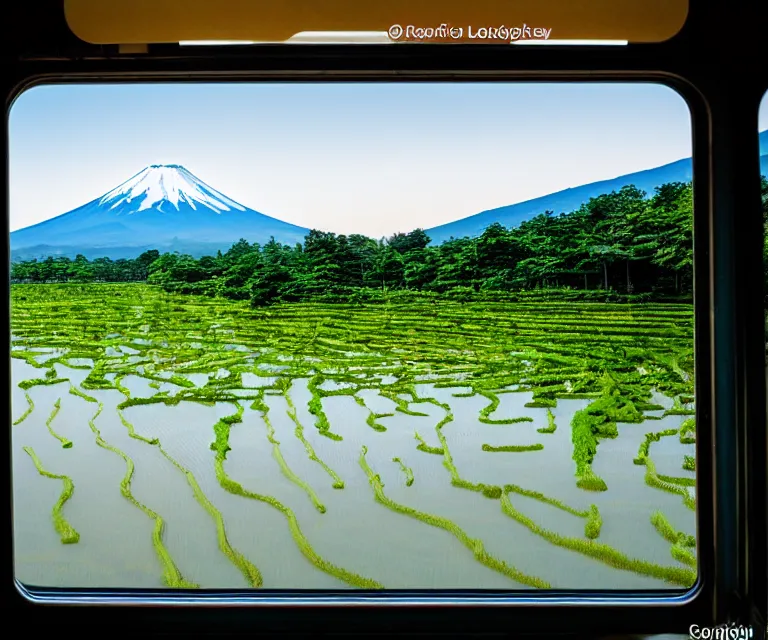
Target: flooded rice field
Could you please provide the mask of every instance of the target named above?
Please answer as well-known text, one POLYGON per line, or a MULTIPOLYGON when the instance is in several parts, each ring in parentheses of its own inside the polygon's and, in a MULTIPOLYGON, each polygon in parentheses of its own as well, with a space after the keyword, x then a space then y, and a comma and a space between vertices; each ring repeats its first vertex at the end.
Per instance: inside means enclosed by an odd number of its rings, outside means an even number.
POLYGON ((395 309, 302 304, 255 310, 236 303, 168 295, 144 285, 13 285, 12 415, 15 576, 25 585, 80 588, 345 589, 678 589, 692 586, 696 576, 695 477, 690 308, 680 305, 539 304, 417 305, 395 309))

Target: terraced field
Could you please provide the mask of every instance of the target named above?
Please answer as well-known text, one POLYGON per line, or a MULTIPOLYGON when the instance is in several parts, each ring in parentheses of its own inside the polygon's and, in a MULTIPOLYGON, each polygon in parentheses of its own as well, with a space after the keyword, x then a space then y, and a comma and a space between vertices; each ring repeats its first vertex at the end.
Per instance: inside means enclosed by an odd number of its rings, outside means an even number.
POLYGON ((684 305, 559 303, 456 303, 431 301, 397 306, 290 304, 258 309, 228 301, 167 294, 148 285, 12 285, 14 509, 17 578, 31 585, 82 587, 271 588, 488 588, 676 588, 692 586, 696 571, 692 308, 684 305))

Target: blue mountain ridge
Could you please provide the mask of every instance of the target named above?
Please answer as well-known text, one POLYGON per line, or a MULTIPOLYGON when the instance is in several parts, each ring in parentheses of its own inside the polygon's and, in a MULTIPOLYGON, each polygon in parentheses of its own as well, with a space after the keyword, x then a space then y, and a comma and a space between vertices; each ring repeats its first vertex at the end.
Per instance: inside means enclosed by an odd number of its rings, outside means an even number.
MULTIPOLYGON (((439 244, 451 238, 472 237, 478 236, 492 223, 497 222, 506 227, 513 227, 541 213, 550 210, 556 214, 574 211, 591 198, 620 189, 631 184, 650 195, 654 193, 655 187, 665 183, 678 181, 685 182, 692 180, 692 158, 687 158, 651 169, 621 176, 616 178, 583 185, 522 202, 481 212, 471 216, 425 230, 433 245, 439 244)), ((768 176, 768 129, 759 134, 760 162, 761 174, 768 176)))
MULTIPOLYGON (((233 202, 200 181, 182 167, 175 165, 154 165, 144 170, 116 190, 71 211, 37 224, 12 232, 10 238, 12 260, 42 259, 50 255, 74 258, 79 253, 90 259, 106 256, 115 259, 136 257, 146 250, 176 251, 198 257, 226 250, 241 238, 264 244, 272 237, 279 242, 291 245, 302 242, 309 230, 266 215, 233 202), (155 190, 156 202, 144 209, 141 201, 150 199, 146 189, 137 196, 130 191, 130 182, 150 172, 150 188, 155 190), (226 210, 214 210, 201 204, 208 198, 221 209, 221 202, 230 203, 226 210), (182 188, 175 187, 167 177, 169 171, 184 180, 182 188), (167 184, 151 175, 153 169, 165 172, 167 184), (163 196, 156 197, 158 188, 163 196)), ((530 200, 485 211, 425 231, 435 246, 453 237, 478 236, 493 222, 512 227, 548 210, 558 213, 574 211, 591 198, 633 184, 650 195, 658 185, 675 181, 688 182, 692 176, 692 158, 687 158, 655 168, 568 189, 530 200)), ((760 133, 760 166, 762 174, 768 176, 768 130, 760 133)))
POLYGON ((302 241, 309 230, 266 215, 238 204, 215 191, 178 165, 151 165, 113 191, 69 212, 11 233, 10 238, 12 260, 21 260, 46 257, 50 255, 74 258, 78 253, 90 258, 106 256, 115 259, 136 257, 146 250, 177 251, 199 257, 225 251, 242 237, 254 242, 267 243, 272 236, 279 242, 292 245, 302 241), (131 182, 142 181, 146 183, 136 193, 131 190, 131 182))
POLYGON ((11 233, 11 249, 27 247, 38 244, 49 244, 53 246, 97 246, 101 247, 138 246, 154 242, 162 246, 173 240, 187 240, 199 243, 228 243, 227 247, 244 236, 252 241, 267 242, 272 235, 278 241, 291 244, 302 241, 309 230, 248 209, 244 211, 227 211, 219 214, 208 210, 194 209, 186 203, 179 202, 179 209, 172 208, 168 211, 150 209, 131 216, 111 216, 101 208, 96 200, 81 207, 62 215, 11 233))

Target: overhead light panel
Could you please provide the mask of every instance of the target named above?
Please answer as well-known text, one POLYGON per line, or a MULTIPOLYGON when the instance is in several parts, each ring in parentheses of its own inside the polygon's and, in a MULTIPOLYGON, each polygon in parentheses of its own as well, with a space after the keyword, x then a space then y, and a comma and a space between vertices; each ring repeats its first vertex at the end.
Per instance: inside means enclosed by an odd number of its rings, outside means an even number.
POLYGON ((78 38, 93 44, 164 44, 181 43, 188 46, 243 45, 264 43, 309 42, 308 32, 323 42, 385 42, 349 33, 387 33, 393 26, 431 30, 447 25, 463 30, 464 37, 453 38, 453 42, 479 44, 480 40, 468 36, 471 31, 526 27, 548 33, 549 45, 555 40, 623 42, 660 42, 677 35, 687 18, 689 0, 505 0, 381 0, 375 3, 356 0, 188 0, 64 0, 65 17, 70 28, 78 38), (343 38, 329 35, 346 33, 343 38))

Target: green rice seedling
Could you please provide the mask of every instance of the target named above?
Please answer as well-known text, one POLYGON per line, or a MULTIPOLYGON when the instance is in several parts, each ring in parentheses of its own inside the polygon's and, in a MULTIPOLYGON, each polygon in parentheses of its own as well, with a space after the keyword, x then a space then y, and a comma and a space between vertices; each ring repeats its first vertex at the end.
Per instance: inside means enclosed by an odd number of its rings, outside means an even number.
MULTIPOLYGON (((636 402, 635 405, 638 410, 643 412, 648 411, 661 411, 666 410, 664 406, 658 404, 646 402, 636 402)), ((648 419, 648 416, 645 417, 648 419)))
POLYGON ((646 438, 641 445, 638 457, 634 459, 635 464, 647 466, 644 479, 646 484, 671 493, 675 493, 682 496, 684 504, 690 509, 695 510, 695 500, 691 495, 687 488, 695 486, 695 480, 690 478, 679 478, 668 476, 662 476, 656 473, 655 465, 649 456, 649 452, 650 442, 659 441, 661 437, 669 436, 673 436, 678 433, 678 429, 670 429, 664 431, 646 434, 646 438))
POLYGON ((679 439, 681 444, 695 444, 696 440, 695 438, 696 426, 695 418, 689 418, 682 423, 679 430, 679 439))
POLYGON ((696 547, 696 537, 674 529, 662 512, 657 510, 651 516, 651 523, 660 535, 666 540, 672 544, 679 544, 685 547, 696 547))
POLYGON ((547 408, 547 413, 548 423, 547 427, 539 428, 536 430, 540 433, 554 433, 556 430, 556 425, 555 421, 554 416, 550 408, 547 408))
MULTIPOLYGON (((267 429, 267 437, 269 441, 273 446, 273 456, 277 462, 282 472, 287 478, 305 491, 315 507, 321 513, 326 513, 326 508, 312 488, 292 471, 285 461, 279 448, 280 442, 275 439, 275 432, 268 415, 267 411, 262 411, 262 417, 267 429)), ((233 422, 227 423, 226 430, 222 429, 222 439, 228 443, 229 437, 229 427, 233 422)), ((218 451, 222 459, 226 459, 225 451, 218 451)), ((239 407, 238 418, 242 413, 242 407, 239 407)))
MULTIPOLYGON (((492 485, 485 485, 481 483, 476 486, 471 487, 474 490, 478 489, 484 496, 490 499, 497 500, 501 497, 502 493, 502 489, 500 486, 492 485)), ((470 487, 464 486, 465 489, 470 487)))
POLYGON ((597 506, 593 504, 590 506, 585 527, 585 537, 591 539, 595 539, 599 536, 602 526, 602 519, 597 506))
POLYGON ((666 476, 668 475, 657 474, 657 477, 662 481, 668 483, 685 487, 696 487, 696 481, 694 478, 684 477, 666 476))
POLYGON ((121 422, 127 429, 130 437, 135 439, 146 443, 151 445, 155 445, 159 444, 159 438, 148 438, 139 434, 135 430, 134 425, 127 420, 122 412, 118 409, 117 413, 121 422))
POLYGON ((415 439, 420 443, 417 445, 417 449, 424 452, 437 455, 444 455, 444 449, 436 447, 429 446, 418 432, 415 432, 415 439))
POLYGON ((673 558, 678 561, 691 567, 696 567, 697 563, 695 555, 689 550, 696 547, 696 540, 694 536, 675 530, 666 518, 660 511, 655 511, 651 517, 651 522, 659 534, 672 544, 670 551, 673 558))
POLYGON ((384 389, 380 390, 381 395, 393 401, 396 405, 396 411, 407 415, 419 417, 428 417, 428 414, 421 412, 411 410, 407 401, 400 397, 395 392, 384 389))
POLYGON ((453 415, 447 405, 442 405, 446 411, 445 417, 436 425, 435 430, 438 438, 441 444, 441 449, 443 453, 443 465, 449 472, 451 476, 451 485, 480 493, 490 499, 500 499, 502 492, 502 488, 494 485, 488 485, 481 483, 473 483, 466 480, 461 477, 453 461, 446 438, 442 432, 442 428, 453 420, 453 415))
POLYGON ((288 521, 290 531, 299 549, 310 562, 321 570, 353 586, 365 589, 381 589, 385 587, 376 581, 360 576, 335 565, 323 559, 315 552, 299 527, 298 521, 293 511, 271 496, 265 496, 247 490, 238 483, 230 479, 226 474, 223 468, 223 459, 216 457, 216 474, 222 487, 230 493, 263 502, 281 511, 288 521))
POLYGON ((657 442, 663 437, 676 435, 679 432, 675 429, 670 429, 657 432, 651 432, 646 434, 644 440, 641 444, 637 456, 634 460, 634 464, 640 465, 644 465, 649 453, 650 444, 653 442, 657 442))
POLYGON ((129 389, 122 385, 122 381, 125 376, 119 375, 115 377, 114 383, 114 387, 128 399, 130 399, 131 395, 129 389))
MULTIPOLYGON (((227 440, 217 450, 215 460, 215 469, 217 478, 221 486, 230 493, 263 502, 281 511, 288 520, 291 533, 299 548, 305 556, 316 566, 322 570, 354 586, 369 589, 379 589, 384 587, 377 582, 363 577, 336 566, 326 561, 317 555, 302 532, 293 511, 271 496, 266 496, 249 491, 233 480, 227 475, 224 466, 225 456, 223 452, 229 449, 227 440)), ((268 437, 274 443, 273 432, 270 428, 268 437)), ((228 438, 228 430, 223 433, 228 438)), ((220 527, 223 533, 223 520, 220 527)), ((268 429, 272 426, 268 424, 268 429)), ((187 473, 191 479, 191 474, 187 473)))
POLYGON ((448 519, 419 511, 397 503, 386 497, 383 491, 383 484, 379 476, 375 474, 365 459, 367 448, 363 446, 360 458, 360 464, 367 476, 374 492, 376 501, 392 510, 417 519, 430 525, 449 531, 465 546, 470 549, 479 562, 498 572, 503 574, 520 583, 537 588, 551 588, 547 582, 539 578, 525 574, 504 562, 490 555, 485 549, 482 541, 470 538, 460 527, 448 519))
POLYGON ((186 580, 179 571, 163 542, 164 521, 158 514, 136 499, 131 490, 131 484, 135 467, 133 460, 121 450, 105 441, 95 423, 96 418, 100 415, 103 409, 103 404, 99 401, 97 412, 89 421, 89 425, 96 437, 97 445, 120 456, 126 462, 126 473, 121 482, 121 494, 131 503, 155 521, 152 537, 153 545, 163 568, 163 579, 166 586, 173 588, 199 588, 197 584, 186 580))
POLYGON ((70 385, 69 393, 76 396, 81 398, 90 403, 96 403, 99 401, 93 397, 86 394, 74 385, 70 385))
POLYGON ((11 358, 14 358, 24 360, 29 365, 36 368, 48 368, 48 363, 41 363, 37 361, 37 357, 41 354, 37 352, 31 351, 24 349, 17 349, 13 348, 11 352, 11 358))
POLYGON ((55 530, 59 535, 63 544, 73 544, 79 542, 80 535, 68 522, 61 513, 63 506, 67 500, 72 497, 74 490, 74 485, 71 479, 67 476, 54 474, 45 470, 41 462, 31 447, 26 446, 22 448, 32 459, 39 474, 49 478, 62 480, 64 487, 62 492, 58 500, 54 505, 52 511, 52 516, 55 530))
POLYGON ((140 398, 131 397, 121 402, 117 407, 120 411, 134 406, 158 404, 172 405, 177 404, 181 400, 178 398, 174 398, 164 397, 157 393, 155 396, 144 398, 138 397, 140 398))
POLYGON ((431 404, 447 411, 450 411, 450 406, 441 402, 435 398, 431 397, 421 397, 416 394, 415 390, 412 390, 411 392, 414 403, 431 404))
POLYGON ((539 492, 522 488, 516 485, 507 484, 503 486, 503 490, 508 493, 514 493, 535 499, 555 507, 576 516, 583 518, 588 518, 592 512, 590 510, 580 511, 573 508, 556 499, 547 496, 539 492))
POLYGON ((69 378, 58 378, 49 377, 45 378, 41 378, 25 380, 21 381, 18 385, 21 389, 27 390, 35 386, 40 386, 53 385, 65 382, 69 382, 69 378))
POLYGON ((73 444, 72 442, 54 431, 51 424, 59 412, 61 400, 59 397, 54 404, 54 408, 46 421, 46 426, 50 434, 61 442, 63 448, 67 449, 72 448, 73 444))
POLYGON ((366 420, 366 424, 376 431, 382 432, 388 430, 385 426, 375 421, 383 417, 390 417, 395 414, 378 414, 370 412, 366 420))
POLYGON ((612 567, 658 578, 675 585, 686 587, 690 587, 694 584, 696 577, 696 571, 677 567, 666 567, 642 560, 631 558, 607 545, 590 539, 570 538, 550 531, 541 527, 528 517, 516 510, 510 501, 508 493, 504 493, 501 499, 502 512, 525 526, 533 532, 557 546, 573 550, 597 560, 612 567))
POLYGON ((364 408, 367 408, 364 399, 354 394, 352 396, 355 402, 360 406, 364 408))
POLYGON ((493 446, 486 444, 482 444, 482 450, 486 452, 522 452, 544 450, 544 444, 520 445, 513 445, 493 446))
POLYGON ((308 403, 309 412, 316 417, 315 425, 321 435, 337 441, 343 440, 341 436, 332 432, 326 415, 322 407, 321 396, 318 390, 318 385, 320 384, 317 380, 319 376, 311 378, 308 386, 313 396, 308 403))
POLYGON ((692 400, 693 397, 685 394, 678 394, 673 399, 673 407, 665 411, 664 416, 673 415, 684 415, 695 416, 695 410, 688 408, 684 406, 683 400, 692 400))
POLYGON ((406 486, 410 487, 414 481, 414 475, 412 469, 408 467, 402 462, 400 458, 394 457, 392 461, 398 464, 406 477, 406 486))
POLYGON ((576 463, 577 486, 586 490, 603 491, 607 489, 604 481, 595 475, 591 468, 592 462, 597 451, 598 438, 614 438, 618 436, 617 423, 640 423, 645 418, 635 405, 633 400, 623 391, 612 376, 606 374, 600 381, 604 394, 585 408, 575 413, 571 423, 574 448, 573 458, 576 463))
POLYGON ((380 418, 395 416, 391 413, 384 413, 378 414, 368 409, 363 398, 353 394, 352 396, 357 404, 362 407, 367 409, 369 413, 366 420, 366 424, 376 431, 383 432, 387 430, 385 426, 375 421, 380 418))
POLYGON ((521 417, 498 419, 491 419, 489 416, 496 411, 501 401, 496 394, 479 388, 476 392, 490 400, 490 403, 480 411, 479 421, 486 424, 497 425, 505 425, 526 422, 533 422, 532 418, 523 416, 521 417))
MULTIPOLYGON (((564 384, 560 384, 562 381, 562 375, 543 374, 545 375, 528 375, 524 378, 527 385, 534 385, 532 401, 525 403, 524 407, 535 408, 545 408, 550 409, 557 406, 557 394, 567 393, 567 389, 564 384)), ((538 366, 547 361, 551 361, 551 357, 545 357, 539 356, 537 363, 538 366)))
POLYGON ((670 550, 672 557, 676 560, 691 567, 695 568, 697 564, 696 556, 688 549, 679 545, 673 545, 670 550))
POLYGON ((21 424, 34 410, 34 403, 29 395, 25 389, 25 397, 28 403, 28 407, 22 415, 16 420, 13 423, 14 426, 21 424))
MULTIPOLYGON (((318 457, 314 449, 304 435, 304 429, 298 418, 295 407, 286 388, 284 392, 284 396, 289 407, 287 413, 295 425, 295 435, 303 444, 308 455, 309 459, 319 464, 333 480, 332 488, 336 489, 344 489, 344 482, 327 464, 318 457)), ((268 411, 268 407, 262 402, 259 408, 264 415, 268 411)))
POLYGON ((550 398, 539 395, 536 399, 526 403, 524 406, 528 408, 553 408, 557 406, 557 402, 556 398, 550 398))
POLYGON ((86 378, 82 381, 81 385, 84 389, 93 390, 114 388, 114 385, 110 381, 105 378, 105 374, 108 373, 107 364, 104 360, 98 360, 93 367, 86 378))
POLYGON ((607 490, 605 483, 592 472, 591 465, 597 450, 597 440, 594 429, 596 421, 583 410, 576 412, 572 420, 572 440, 574 447, 573 459, 576 463, 577 486, 585 489, 600 490, 607 490))
POLYGON ((685 455, 682 467, 684 470, 695 471, 696 469, 695 457, 691 456, 685 455))
POLYGON ((211 450, 215 451, 224 458, 230 449, 228 442, 229 440, 229 431, 232 425, 238 423, 242 422, 243 407, 239 403, 235 402, 236 412, 231 415, 221 417, 214 425, 215 440, 210 446, 211 450))
POLYGON ((216 522, 219 545, 224 554, 239 568, 251 586, 257 588, 263 586, 263 579, 259 569, 243 555, 232 547, 227 538, 223 518, 221 514, 208 499, 205 495, 191 472, 186 471, 185 475, 193 490, 195 496, 202 506, 206 509, 216 522))
POLYGON ((671 493, 675 493, 683 497, 683 503, 690 509, 695 511, 695 500, 688 491, 686 487, 675 484, 662 480, 657 474, 655 470, 655 465, 650 457, 645 460, 646 471, 645 476, 645 481, 648 485, 671 493))
POLYGON ((589 466, 586 471, 579 477, 576 484, 580 488, 589 491, 607 491, 608 487, 604 480, 595 474, 589 466))
POLYGON ((690 416, 694 416, 696 412, 692 409, 688 409, 681 407, 673 407, 673 408, 666 410, 664 414, 663 413, 664 417, 669 416, 679 415, 683 416, 685 415, 690 416))
POLYGON ((215 521, 219 546, 222 552, 241 572, 250 586, 257 588, 263 586, 263 578, 257 567, 238 551, 232 547, 227 537, 223 517, 219 510, 213 505, 203 492, 193 474, 176 460, 158 443, 158 448, 161 452, 178 470, 182 472, 191 488, 196 499, 215 521))

